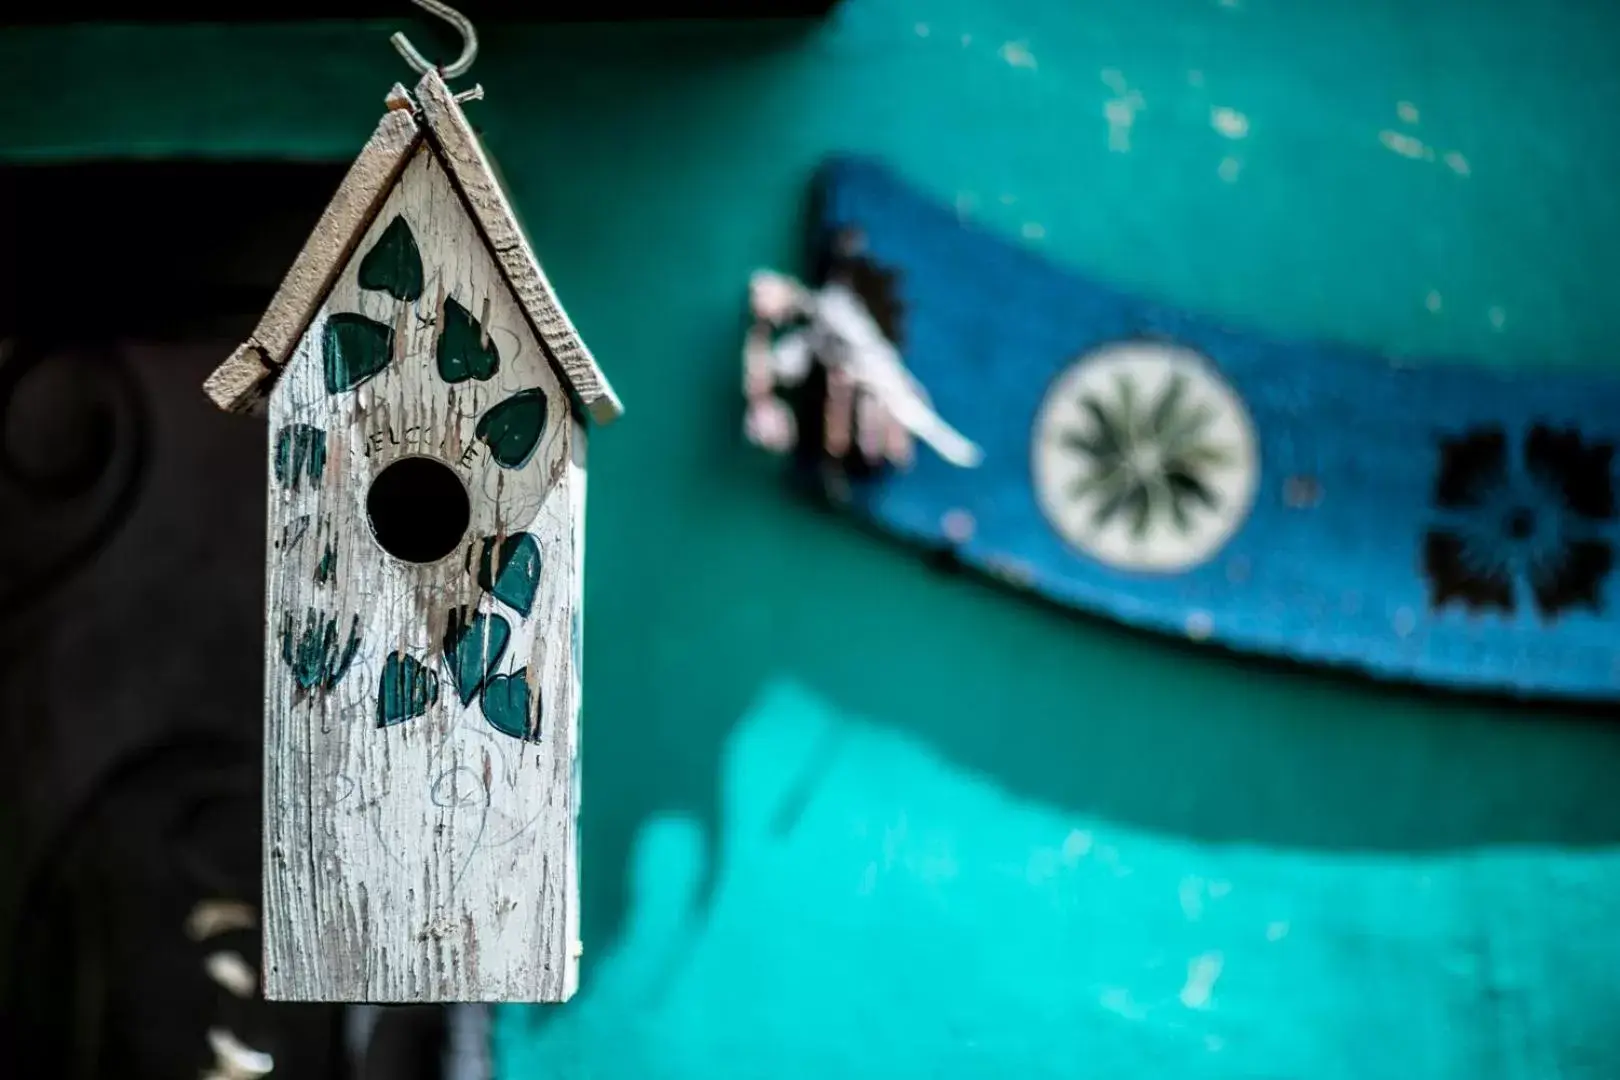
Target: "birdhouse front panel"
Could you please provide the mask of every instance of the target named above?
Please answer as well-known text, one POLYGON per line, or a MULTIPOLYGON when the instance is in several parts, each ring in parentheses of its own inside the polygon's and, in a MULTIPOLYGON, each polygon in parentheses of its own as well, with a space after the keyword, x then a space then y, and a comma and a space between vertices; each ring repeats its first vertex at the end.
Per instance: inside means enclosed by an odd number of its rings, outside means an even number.
POLYGON ((575 821, 584 437, 564 388, 433 146, 424 140, 404 167, 292 354, 269 399, 265 844, 265 991, 272 998, 334 1000, 564 1000, 574 992, 578 937, 575 821))

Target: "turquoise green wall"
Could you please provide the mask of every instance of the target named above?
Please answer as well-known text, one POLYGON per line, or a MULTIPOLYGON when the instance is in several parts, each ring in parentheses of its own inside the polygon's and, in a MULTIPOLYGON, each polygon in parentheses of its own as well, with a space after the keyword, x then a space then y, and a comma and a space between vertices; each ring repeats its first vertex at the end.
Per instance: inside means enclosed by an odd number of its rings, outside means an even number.
MULTIPOLYGON (((818 155, 837 148, 878 152, 927 189, 1057 257, 1165 297, 1276 328, 1504 365, 1613 364, 1620 257, 1620 80, 1613 61, 1620 20, 1588 2, 849 0, 818 29, 542 27, 490 33, 475 71, 490 99, 474 106, 566 303, 628 404, 627 419, 593 441, 588 566, 584 992, 567 1008, 504 1011, 496 1040, 504 1076, 543 1078, 1100 1077, 1612 1078, 1620 1073, 1618 731, 1589 717, 1446 701, 1309 674, 1260 669, 1064 616, 955 576, 788 499, 738 436, 738 353, 746 273, 757 264, 794 266, 803 186, 818 155), (1111 150, 1106 101, 1139 93, 1127 151, 1111 150), (1385 129, 1420 139, 1435 156, 1402 157, 1379 140, 1385 129), (1246 138, 1216 132, 1212 106, 1246 114, 1246 138)), ((0 37, 5 157, 35 161, 93 154, 350 157, 371 127, 388 84, 405 75, 380 26, 319 28, 36 31, 0 37)))

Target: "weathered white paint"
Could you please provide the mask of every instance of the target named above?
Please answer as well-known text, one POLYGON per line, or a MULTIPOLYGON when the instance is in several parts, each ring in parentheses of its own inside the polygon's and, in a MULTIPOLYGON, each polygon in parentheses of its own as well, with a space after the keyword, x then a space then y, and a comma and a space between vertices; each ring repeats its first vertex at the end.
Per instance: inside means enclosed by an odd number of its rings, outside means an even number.
POLYGON ((1379 132, 1380 142, 1388 149, 1402 156, 1414 159, 1433 159, 1434 151, 1415 136, 1388 129, 1379 132))
POLYGON ((265 991, 271 999, 374 1001, 564 1001, 577 986, 577 625, 583 504, 583 431, 574 423, 567 394, 432 143, 421 144, 301 337, 270 399, 265 764, 265 991), (427 455, 452 467, 470 492, 471 524, 456 551, 435 563, 410 565, 385 553, 371 536, 364 506, 369 485, 381 469, 406 455, 427 455), (450 613, 461 606, 506 619, 512 637, 494 673, 524 676, 541 703, 539 740, 524 742, 486 723, 477 695, 463 706, 442 645, 450 613), (385 369, 353 390, 329 393, 323 372, 322 334, 334 313, 357 313, 394 328, 393 356, 385 369), (522 531, 538 537, 542 556, 538 592, 529 617, 482 591, 476 578, 482 538, 522 531), (498 465, 473 430, 490 406, 530 387, 546 394, 546 424, 537 452, 519 469, 498 465), (425 289, 415 302, 359 287, 356 268, 397 214, 407 221, 422 256, 425 289), (437 373, 434 348, 451 297, 480 320, 501 358, 493 378, 448 384, 437 373), (356 625, 360 640, 351 662, 330 687, 299 688, 281 648, 289 618, 295 653, 310 610, 335 625, 338 651, 356 625), (435 674, 438 698, 419 717, 379 728, 379 694, 386 658, 399 651, 435 674), (283 485, 275 474, 277 439, 289 423, 324 431, 326 463, 318 478, 283 485), (316 580, 328 546, 336 555, 331 581, 316 580))
POLYGON ((1246 137, 1250 127, 1248 117, 1240 111, 1226 106, 1215 106, 1210 109, 1211 125, 1215 131, 1229 139, 1238 140, 1246 137))
POLYGON ((1035 70, 1038 65, 1026 42, 1020 41, 1011 41, 1003 44, 999 52, 1000 58, 1010 66, 1035 70))
POLYGON ((1189 959, 1186 980, 1179 994, 1182 1005, 1189 1009, 1201 1010, 1210 1007, 1214 987, 1223 969, 1223 954, 1218 951, 1211 951, 1189 959))

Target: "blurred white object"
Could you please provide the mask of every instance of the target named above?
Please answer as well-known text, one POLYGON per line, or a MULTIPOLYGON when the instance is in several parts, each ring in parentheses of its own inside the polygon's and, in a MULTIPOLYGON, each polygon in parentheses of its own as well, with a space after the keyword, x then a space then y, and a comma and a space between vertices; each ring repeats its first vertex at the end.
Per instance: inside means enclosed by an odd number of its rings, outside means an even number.
MULTIPOLYGON (((768 393, 770 385, 798 385, 816 360, 828 369, 829 382, 848 383, 858 400, 874 404, 907 432, 926 443, 945 460, 958 467, 975 468, 982 460, 982 450, 935 413, 924 389, 904 365, 898 350, 884 334, 861 298, 847 286, 836 281, 814 290, 785 275, 761 270, 750 281, 750 305, 757 322, 746 347, 749 414, 746 422, 749 438, 775 451, 791 446, 796 435, 790 410, 768 393), (773 343, 770 331, 804 319, 803 327, 786 332, 773 343)), ((859 406, 865 436, 875 444, 862 448, 904 463, 910 458, 905 441, 880 439, 868 407, 859 406)), ((837 428, 847 438, 847 426, 837 428)))
POLYGON ((247 1047, 227 1030, 216 1028, 208 1032, 208 1042, 215 1056, 215 1062, 211 1070, 204 1074, 205 1080, 254 1080, 269 1075, 273 1070, 274 1062, 270 1055, 247 1047))

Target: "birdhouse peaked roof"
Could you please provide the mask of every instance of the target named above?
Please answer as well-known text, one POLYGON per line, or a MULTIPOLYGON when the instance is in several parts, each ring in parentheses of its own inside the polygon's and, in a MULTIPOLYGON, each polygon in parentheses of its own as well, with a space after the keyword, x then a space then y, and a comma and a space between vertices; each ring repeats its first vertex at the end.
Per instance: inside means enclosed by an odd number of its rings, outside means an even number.
POLYGON ((414 98, 397 84, 387 98, 388 110, 350 168, 250 337, 204 381, 205 393, 226 411, 262 414, 275 383, 334 282, 414 153, 425 141, 446 170, 544 350, 577 401, 599 425, 609 423, 623 413, 621 403, 559 303, 496 178, 492 166, 454 96, 437 73, 430 71, 417 83, 414 98))

